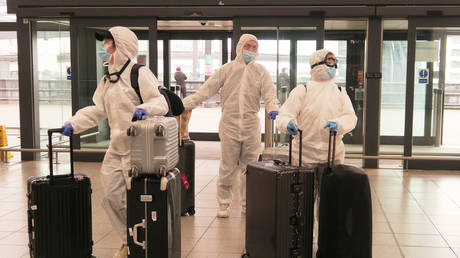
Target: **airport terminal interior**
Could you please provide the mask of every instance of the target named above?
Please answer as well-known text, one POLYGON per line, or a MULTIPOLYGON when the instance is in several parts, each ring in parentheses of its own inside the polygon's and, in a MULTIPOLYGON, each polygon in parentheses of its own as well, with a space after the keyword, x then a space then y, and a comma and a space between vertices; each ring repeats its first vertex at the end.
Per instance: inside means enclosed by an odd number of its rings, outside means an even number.
MULTIPOLYGON (((32 176, 45 176, 49 173, 47 129, 61 127, 78 109, 94 104, 92 98, 98 82, 105 75, 103 42, 95 40, 94 32, 125 25, 137 35, 139 52, 134 61, 149 67, 158 79, 158 84, 168 87, 177 85, 174 75, 178 67, 187 77, 185 90, 188 95, 194 94, 221 66, 235 59, 237 41, 244 32, 258 37, 258 63, 264 66, 270 74, 280 107, 294 88, 311 80, 309 59, 316 50, 325 48, 334 53, 339 61, 335 83, 346 90, 358 120, 355 129, 344 136, 345 164, 362 168, 369 178, 372 198, 372 258, 413 257, 460 257, 460 120, 460 4, 447 0, 380 1, 326 0, 320 2, 287 0, 253 1, 228 0, 216 1, 131 1, 103 0, 100 5, 88 0, 75 1, 0 0, 0 257, 29 257, 29 223, 27 213, 27 179, 32 176)), ((230 208, 230 218, 215 217, 219 207, 216 197, 221 151, 218 129, 222 111, 220 93, 205 101, 192 111, 188 131, 196 146, 195 167, 195 215, 181 217, 181 256, 197 258, 218 257, 241 257, 245 250, 246 221, 237 194, 230 208)), ((101 165, 110 140, 109 121, 105 121, 75 137, 75 171, 86 175, 91 179, 93 256, 98 257, 113 257, 121 242, 101 205, 103 194, 100 176, 101 165)), ((262 148, 266 151, 287 149, 288 136, 277 131, 267 118, 264 102, 261 98, 259 114, 262 148)), ((55 152, 53 165, 57 174, 66 174, 70 169, 69 152, 55 152)), ((56 134, 53 139, 55 149, 64 150, 69 147, 68 137, 56 134)), ((274 151, 271 158, 286 154, 274 151)))

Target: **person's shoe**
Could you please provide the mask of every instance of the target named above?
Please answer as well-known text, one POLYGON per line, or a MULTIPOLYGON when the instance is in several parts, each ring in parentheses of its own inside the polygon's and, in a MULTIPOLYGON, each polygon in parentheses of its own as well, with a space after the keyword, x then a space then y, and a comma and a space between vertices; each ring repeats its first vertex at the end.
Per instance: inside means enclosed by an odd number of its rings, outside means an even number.
POLYGON ((220 204, 219 209, 217 213, 217 217, 222 218, 228 218, 230 214, 229 213, 229 208, 228 210, 229 206, 227 205, 221 205, 220 204))
POLYGON ((127 245, 123 244, 122 245, 115 255, 114 254, 113 258, 127 258, 128 256, 128 252, 127 245))
POLYGON ((246 215, 246 206, 241 206, 241 213, 242 215, 246 215))

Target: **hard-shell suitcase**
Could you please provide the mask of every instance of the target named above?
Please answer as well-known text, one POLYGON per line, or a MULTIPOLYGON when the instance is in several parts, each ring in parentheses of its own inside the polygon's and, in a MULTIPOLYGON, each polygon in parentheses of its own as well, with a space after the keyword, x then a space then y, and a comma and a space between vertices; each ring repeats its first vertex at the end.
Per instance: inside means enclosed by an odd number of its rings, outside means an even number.
POLYGON ((152 175, 143 175, 132 179, 131 184, 131 188, 127 192, 128 257, 132 258, 142 257, 149 258, 181 258, 181 245, 180 180, 180 175, 178 169, 174 169, 169 171, 165 177, 159 177, 152 175))
POLYGON ((182 184, 181 185, 181 212, 182 216, 195 214, 195 146, 194 142, 189 139, 188 132, 188 123, 190 116, 191 111, 187 111, 180 115, 176 117, 179 125, 179 161, 177 167, 181 173, 182 184))
POLYGON ((177 167, 181 173, 181 178, 183 183, 181 185, 181 215, 195 215, 195 145, 193 141, 189 140, 182 140, 179 149, 179 161, 177 167))
POLYGON ((49 156, 50 176, 30 177, 27 182, 28 211, 28 225, 30 257, 62 258, 63 257, 75 258, 92 257, 92 244, 91 192, 92 194, 90 179, 86 176, 82 174, 74 174, 73 153, 73 148, 72 137, 70 137, 70 163, 71 173, 66 175, 53 175, 52 152, 52 134, 56 132, 63 132, 61 128, 48 130, 49 144, 49 156))
POLYGON ((368 177, 362 170, 356 167, 348 165, 334 165, 336 131, 331 131, 329 142, 329 152, 327 165, 319 166, 317 172, 320 183, 319 210, 319 229, 317 258, 372 258, 372 208, 370 187, 368 177), (330 159, 331 153, 331 138, 333 138, 332 159, 330 159))
MULTIPOLYGON (((314 187, 314 167, 296 167, 291 165, 292 141, 292 136, 290 140, 289 164, 274 160, 249 163, 247 169, 247 182, 246 199, 247 203, 246 224, 246 252, 243 257, 265 258, 312 257, 313 229, 314 187)), ((302 148, 299 147, 299 164, 302 164, 302 148)))
POLYGON ((175 167, 178 161, 178 131, 176 118, 172 117, 154 116, 153 117, 133 122, 127 131, 127 135, 131 137, 131 176, 135 176, 143 174, 153 174, 163 176, 165 176, 167 171, 175 167))

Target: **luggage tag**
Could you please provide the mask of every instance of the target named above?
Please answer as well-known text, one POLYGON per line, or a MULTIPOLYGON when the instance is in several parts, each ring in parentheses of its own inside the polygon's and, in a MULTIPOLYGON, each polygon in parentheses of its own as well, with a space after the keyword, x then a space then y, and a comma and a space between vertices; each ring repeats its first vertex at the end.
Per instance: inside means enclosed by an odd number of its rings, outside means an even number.
POLYGON ((181 179, 184 186, 187 191, 190 186, 189 182, 185 173, 181 173, 181 179))

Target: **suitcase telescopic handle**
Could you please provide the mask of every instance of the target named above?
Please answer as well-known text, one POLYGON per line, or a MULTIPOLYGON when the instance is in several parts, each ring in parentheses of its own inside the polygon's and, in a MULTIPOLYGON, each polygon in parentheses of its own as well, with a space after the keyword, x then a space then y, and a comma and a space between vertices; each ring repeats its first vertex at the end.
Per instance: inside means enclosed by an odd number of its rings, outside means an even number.
MULTIPOLYGON (((303 130, 298 129, 299 133, 299 167, 303 166, 302 165, 302 144, 303 130)), ((291 166, 292 162, 292 147, 293 135, 291 134, 289 134, 289 163, 291 166)))
POLYGON ((334 165, 335 156, 336 146, 336 142, 337 130, 335 129, 330 129, 328 147, 328 152, 327 165, 330 170, 334 165), (331 149, 331 143, 332 145, 332 152, 331 149), (332 158, 331 160, 331 156, 332 154, 332 158))
MULTIPOLYGON (((55 133, 61 133, 65 130, 61 128, 55 128, 53 129, 49 129, 48 132, 48 148, 50 176, 50 180, 54 179, 53 178, 53 168, 52 159, 53 161, 52 154, 52 135, 55 133)), ((70 167, 71 171, 70 174, 73 178, 74 174, 74 165, 73 160, 74 162, 73 155, 73 144, 72 137, 73 139, 72 134, 70 137, 69 135, 70 155, 70 167)))

